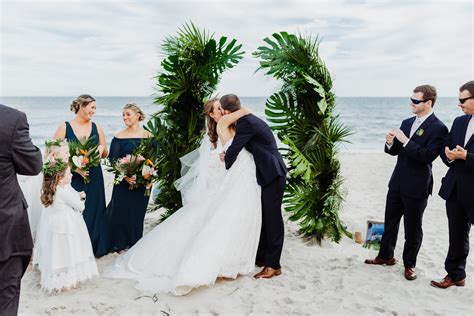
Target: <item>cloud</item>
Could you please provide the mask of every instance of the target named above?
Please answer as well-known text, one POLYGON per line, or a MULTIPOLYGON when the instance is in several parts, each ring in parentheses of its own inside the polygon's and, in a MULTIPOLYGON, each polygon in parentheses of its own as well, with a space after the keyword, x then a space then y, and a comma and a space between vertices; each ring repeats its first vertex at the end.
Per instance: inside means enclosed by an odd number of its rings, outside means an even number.
POLYGON ((279 31, 297 32, 308 35, 319 36, 321 40, 320 52, 334 78, 336 94, 342 96, 392 96, 407 95, 416 84, 431 83, 437 85, 440 95, 455 95, 459 85, 473 78, 473 35, 472 2, 466 1, 280 1, 67 1, 7 1, 1 3, 1 74, 0 95, 75 95, 85 92, 97 95, 151 95, 154 91, 154 77, 160 69, 161 53, 160 45, 166 37, 174 35, 183 24, 190 21, 220 36, 238 39, 246 52, 245 59, 235 68, 224 74, 218 90, 222 93, 232 92, 244 95, 270 95, 280 84, 260 72, 255 73, 259 62, 250 54, 264 43, 261 39, 279 31))

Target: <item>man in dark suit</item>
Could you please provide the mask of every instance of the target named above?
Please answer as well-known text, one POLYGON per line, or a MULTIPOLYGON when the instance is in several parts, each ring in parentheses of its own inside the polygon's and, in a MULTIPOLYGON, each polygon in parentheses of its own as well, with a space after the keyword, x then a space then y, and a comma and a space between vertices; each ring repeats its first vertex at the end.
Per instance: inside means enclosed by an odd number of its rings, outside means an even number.
POLYGON ((474 81, 470 81, 460 87, 459 100, 461 108, 465 115, 455 118, 445 145, 441 153, 442 160, 449 168, 447 174, 442 180, 442 185, 439 194, 446 202, 449 232, 449 248, 445 263, 445 268, 448 274, 440 281, 431 281, 432 286, 445 289, 451 286, 464 286, 466 275, 465 269, 466 261, 469 251, 469 234, 471 226, 474 221, 474 120, 474 81))
POLYGON ((28 175, 38 175, 42 168, 42 159, 40 150, 31 142, 26 115, 21 112, 0 104, 0 217, 0 231, 1 235, 0 242, 0 315, 16 315, 18 310, 21 279, 30 261, 33 245, 27 212, 27 204, 17 181, 17 174, 28 175))
POLYGON ((428 197, 432 192, 433 181, 432 172, 432 163, 438 156, 448 133, 448 129, 433 113, 432 109, 436 100, 436 88, 429 85, 422 85, 414 89, 411 101, 412 112, 417 115, 403 121, 400 128, 392 130, 386 136, 385 152, 394 156, 398 156, 396 165, 389 183, 389 188, 386 201, 384 233, 382 237, 381 246, 377 258, 364 260, 366 264, 389 265, 394 265, 396 261, 394 255, 401 217, 404 216, 405 242, 403 256, 405 271, 404 275, 407 280, 413 280, 417 278, 415 270, 417 255, 421 246, 423 234, 422 229, 422 217, 427 204, 428 197))
MULTIPOLYGON (((256 278, 270 278, 281 274, 280 260, 284 237, 284 226, 281 211, 281 207, 286 181, 286 167, 282 157, 278 150, 274 136, 270 128, 265 122, 254 115, 250 114, 239 119, 236 123, 236 132, 231 145, 225 153, 225 161, 226 169, 230 169, 243 147, 252 153, 255 161, 257 182, 262 188, 261 196, 262 208, 262 223, 261 234, 257 253, 256 264, 264 269, 255 275, 256 278)), ((220 100, 221 106, 226 114, 238 110, 241 106, 239 98, 234 94, 224 95, 220 100)))

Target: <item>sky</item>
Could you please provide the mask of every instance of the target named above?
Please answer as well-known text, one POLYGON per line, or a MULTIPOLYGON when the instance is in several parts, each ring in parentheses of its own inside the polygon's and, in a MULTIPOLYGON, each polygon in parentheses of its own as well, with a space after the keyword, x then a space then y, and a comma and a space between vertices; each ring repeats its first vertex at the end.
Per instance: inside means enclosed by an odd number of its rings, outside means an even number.
POLYGON ((207 0, 139 1, 89 1, 0 0, 0 96, 74 96, 85 93, 97 96, 150 96, 157 92, 155 76, 161 71, 160 64, 164 57, 160 45, 166 37, 173 36, 184 23, 191 22, 213 33, 216 38, 223 36, 237 39, 245 51, 245 57, 236 67, 224 73, 217 94, 234 93, 241 96, 267 96, 277 91, 281 83, 257 71, 259 61, 251 55, 272 33, 283 31, 320 37, 320 53, 334 80, 334 93, 338 96, 409 96, 416 85, 435 84, 439 96, 457 96, 459 86, 474 78, 474 5, 472 0, 449 0, 439 1, 403 0, 289 1, 207 0))

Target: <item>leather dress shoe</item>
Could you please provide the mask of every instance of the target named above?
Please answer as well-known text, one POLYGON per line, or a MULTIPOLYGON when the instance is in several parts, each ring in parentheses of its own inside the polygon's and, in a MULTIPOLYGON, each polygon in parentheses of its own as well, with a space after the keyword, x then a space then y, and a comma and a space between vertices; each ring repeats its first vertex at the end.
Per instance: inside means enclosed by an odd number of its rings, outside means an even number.
POLYGON ((439 281, 434 281, 433 279, 430 283, 431 286, 438 288, 444 289, 448 288, 452 286, 464 286, 465 284, 465 278, 461 280, 457 281, 452 280, 448 275, 444 277, 446 278, 439 281))
POLYGON ((408 281, 415 280, 417 277, 417 275, 414 269, 415 268, 405 268, 405 270, 404 275, 405 279, 410 280, 408 281))
POLYGON ((393 257, 389 259, 383 259, 377 256, 375 259, 366 259, 365 262, 366 264, 383 265, 389 265, 387 266, 395 265, 396 263, 396 259, 393 257))
POLYGON ((256 279, 260 278, 264 278, 268 279, 281 274, 281 269, 274 269, 270 267, 264 267, 262 271, 254 275, 254 276, 256 279))

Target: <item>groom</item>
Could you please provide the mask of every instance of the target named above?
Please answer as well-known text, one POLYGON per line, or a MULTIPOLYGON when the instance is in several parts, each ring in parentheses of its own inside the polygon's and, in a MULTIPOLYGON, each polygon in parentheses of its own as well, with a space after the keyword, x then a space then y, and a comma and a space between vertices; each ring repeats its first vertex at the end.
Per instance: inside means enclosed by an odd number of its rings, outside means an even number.
MULTIPOLYGON (((239 119, 236 123, 236 132, 231 145, 226 151, 224 160, 227 170, 232 166, 243 147, 252 153, 255 161, 257 182, 261 186, 262 220, 261 234, 257 253, 256 264, 264 267, 262 271, 256 274, 254 278, 270 278, 281 274, 280 259, 283 245, 284 233, 284 226, 281 211, 281 207, 286 181, 286 167, 281 155, 278 150, 274 136, 268 125, 262 120, 250 114, 239 119)), ((241 107, 239 98, 233 94, 223 95, 219 102, 225 114, 238 111, 241 107)))
POLYGON ((42 159, 40 150, 32 144, 29 134, 29 128, 25 114, 9 107, 0 104, 0 227, 0 315, 16 315, 18 310, 21 279, 29 263, 33 246, 32 238, 27 213, 27 204, 17 181, 17 174, 28 175, 38 175, 42 168, 42 159))

